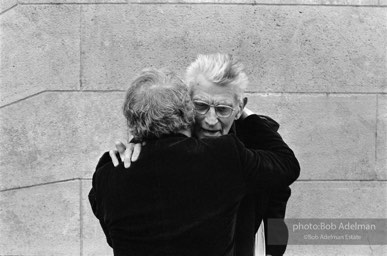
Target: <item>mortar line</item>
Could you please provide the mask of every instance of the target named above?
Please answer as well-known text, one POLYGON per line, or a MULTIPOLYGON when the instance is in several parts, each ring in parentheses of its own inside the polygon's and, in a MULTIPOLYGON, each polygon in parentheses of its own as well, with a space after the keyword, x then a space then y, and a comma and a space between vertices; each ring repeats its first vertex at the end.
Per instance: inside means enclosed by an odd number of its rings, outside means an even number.
POLYGON ((139 2, 128 2, 128 4, 137 5, 150 5, 154 4, 165 5, 248 5, 257 6, 261 5, 272 6, 313 6, 322 7, 326 6, 331 7, 337 7, 335 6, 342 7, 379 7, 379 5, 377 4, 360 5, 352 4, 318 4, 296 3, 265 3, 253 2, 229 3, 225 3, 203 2, 180 2, 176 3, 170 2, 159 2, 155 1, 153 2, 143 2, 145 3, 139 2))
POLYGON ((49 182, 36 184, 24 186, 9 188, 0 190, 0 192, 5 192, 15 190, 28 188, 37 187, 41 186, 54 184, 67 182, 70 181, 74 181, 78 180, 81 181, 81 179, 79 178, 71 178, 73 179, 69 179, 56 181, 49 182))
POLYGON ((319 95, 317 94, 326 95, 331 95, 329 94, 336 95, 342 95, 340 94, 347 95, 360 95, 387 94, 387 92, 326 92, 310 91, 312 92, 304 91, 297 92, 293 91, 288 92, 280 91, 272 91, 268 92, 262 91, 250 91, 248 90, 244 92, 246 93, 257 94, 306 94, 319 95))
POLYGON ((14 8, 19 4, 17 3, 15 4, 7 9, 6 9, 1 12, 0 11, 0 15, 1 15, 9 11, 14 8))
MULTIPOLYGON (((300 180, 296 180, 296 182, 298 181, 307 182, 320 181, 329 182, 331 181, 335 182, 350 181, 369 182, 377 182, 381 181, 383 182, 387 181, 387 179, 382 179, 378 180, 372 179, 365 180, 367 179, 358 180, 360 179, 355 180, 341 179, 316 179, 312 180, 304 179, 298 179, 300 180)), ((80 179, 86 181, 86 180, 90 181, 93 179, 91 178, 82 178, 80 179)))
POLYGON ((372 5, 372 4, 365 5, 345 4, 311 4, 289 3, 282 3, 284 4, 278 3, 213 3, 207 2, 203 3, 195 2, 189 3, 183 2, 185 3, 179 3, 163 2, 161 3, 157 2, 135 3, 128 2, 128 4, 137 5, 149 5, 153 4, 164 5, 244 5, 261 6, 259 5, 266 6, 297 6, 328 7, 383 7, 376 4, 372 5))
POLYGON ((125 90, 86 90, 81 91, 77 89, 75 90, 43 90, 39 92, 32 94, 20 99, 14 101, 0 106, 0 109, 6 107, 20 102, 36 96, 44 93, 59 92, 75 92, 79 93, 86 92, 100 92, 104 93, 111 92, 125 92, 125 90))
MULTIPOLYGON (((265 95, 274 94, 279 94, 284 95, 289 94, 293 94, 308 95, 306 94, 315 95, 331 95, 329 94, 336 95, 370 95, 379 94, 383 95, 387 94, 387 92, 301 92, 283 92, 273 91, 269 92, 261 91, 246 91, 245 93, 254 95, 259 94, 267 94, 265 95)), ((127 91, 122 89, 104 90, 90 89, 82 90, 82 91, 78 89, 79 90, 43 90, 39 92, 29 95, 25 97, 6 104, 0 106, 0 109, 20 102, 31 98, 44 93, 57 92, 75 92, 79 93, 88 92, 107 93, 116 92, 123 92, 127 91)))
MULTIPOLYGON (((379 180, 371 179, 336 179, 312 179, 314 180, 306 179, 299 179, 295 181, 311 182, 315 181, 334 182, 352 181, 367 182, 379 182, 379 181, 383 182, 387 181, 387 179, 377 179, 379 180)), ((91 178, 80 178, 80 180, 86 181, 90 181, 93 179, 91 178)))
POLYGON ((355 181, 362 182, 386 182, 387 180, 387 179, 382 179, 378 180, 372 179, 360 179, 362 180, 356 179, 315 179, 311 180, 305 179, 300 179, 295 181, 296 182, 357 182, 355 181))
MULTIPOLYGON (((305 183, 314 182, 365 182, 372 183, 387 182, 387 179, 377 179, 379 180, 371 179, 342 179, 315 179, 311 180, 307 179, 299 179, 294 182, 301 182, 305 183)), ((6 192, 14 190, 23 189, 28 188, 54 184, 58 183, 62 183, 70 181, 77 181, 75 180, 82 181, 82 180, 86 181, 86 180, 90 181, 93 179, 89 178, 73 178, 75 179, 70 179, 58 181, 43 183, 26 186, 17 187, 0 190, 0 194, 2 192, 6 192)))
MULTIPOLYGON (((379 180, 371 179, 314 179, 312 180, 308 179, 299 179, 294 182, 351 182, 355 181, 362 182, 387 182, 387 179, 377 179, 379 180)), ((69 179, 49 182, 36 184, 11 188, 0 190, 0 192, 5 192, 15 190, 28 188, 54 184, 58 183, 62 183, 70 181, 77 181, 75 180, 82 181, 86 181, 87 180, 91 182, 92 178, 72 178, 74 179, 69 179)))
POLYGON ((207 3, 199 2, 194 2, 190 3, 184 2, 185 3, 161 2, 147 2, 143 3, 133 2, 123 2, 113 3, 115 2, 107 3, 85 3, 67 2, 65 3, 18 3, 21 5, 227 5, 240 5, 263 6, 296 6, 309 7, 307 6, 316 7, 352 7, 383 8, 387 7, 387 6, 384 6, 376 4, 372 5, 372 4, 365 5, 347 4, 311 4, 289 3, 285 4, 275 3, 213 3, 205 2, 207 3))
POLYGON ((19 5, 125 5, 129 3, 125 2, 110 2, 102 3, 91 3, 93 2, 87 3, 79 3, 75 2, 51 3, 48 2, 44 3, 19 3, 19 5))
POLYGON ((376 109, 375 113, 376 117, 375 132, 375 163, 374 172, 377 173, 377 165, 378 155, 377 151, 378 147, 377 148, 378 130, 378 122, 379 106, 379 97, 380 96, 376 95, 376 109))
POLYGON ((83 209, 82 196, 83 188, 82 184, 82 180, 80 180, 80 182, 79 189, 80 187, 79 193, 79 197, 80 203, 79 201, 80 217, 80 256, 83 256, 83 209))
POLYGON ((81 4, 79 14, 80 15, 79 20, 79 49, 80 53, 79 60, 79 90, 82 90, 83 86, 83 80, 82 82, 83 77, 83 73, 82 52, 82 19, 83 7, 81 4))
POLYGON ((47 91, 45 90, 32 94, 20 99, 14 101, 3 105, 1 107, 0 105, 0 109, 6 107, 20 102, 36 96, 45 92, 47 91))

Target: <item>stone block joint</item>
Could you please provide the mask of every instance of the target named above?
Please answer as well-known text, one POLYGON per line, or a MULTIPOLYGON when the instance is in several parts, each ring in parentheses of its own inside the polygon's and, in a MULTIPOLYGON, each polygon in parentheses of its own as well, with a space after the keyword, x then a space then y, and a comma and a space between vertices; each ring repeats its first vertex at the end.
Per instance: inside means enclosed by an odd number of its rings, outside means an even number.
POLYGON ((7 12, 14 8, 18 5, 18 2, 15 3, 15 4, 9 7, 4 10, 3 9, 0 13, 0 15, 2 15, 7 12))

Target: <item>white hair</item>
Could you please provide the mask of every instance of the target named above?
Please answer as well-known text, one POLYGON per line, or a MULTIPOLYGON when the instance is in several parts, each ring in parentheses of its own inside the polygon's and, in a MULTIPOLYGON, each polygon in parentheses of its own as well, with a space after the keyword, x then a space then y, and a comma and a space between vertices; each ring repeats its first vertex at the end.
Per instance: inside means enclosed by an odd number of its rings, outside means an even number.
POLYGON ((186 72, 186 82, 192 90, 192 87, 197 83, 197 79, 199 75, 203 76, 209 81, 215 84, 222 86, 231 85, 237 89, 236 95, 239 101, 242 99, 244 91, 245 91, 248 85, 248 78, 244 70, 244 66, 238 61, 233 59, 232 55, 228 54, 216 53, 217 54, 202 55, 200 54, 194 62, 189 65, 186 72))

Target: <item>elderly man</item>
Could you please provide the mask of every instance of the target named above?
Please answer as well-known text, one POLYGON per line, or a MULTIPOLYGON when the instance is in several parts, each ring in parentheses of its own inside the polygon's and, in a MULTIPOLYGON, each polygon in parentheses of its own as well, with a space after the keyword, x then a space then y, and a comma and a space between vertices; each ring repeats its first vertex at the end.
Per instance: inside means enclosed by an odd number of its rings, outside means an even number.
MULTIPOLYGON (((260 134, 266 134, 271 140, 266 150, 248 150, 234 135, 218 136, 218 133, 227 135, 229 126, 211 124, 196 132, 208 135, 199 140, 190 136, 195 111, 204 116, 209 112, 221 119, 238 118, 242 115, 242 107, 234 104, 225 97, 216 98, 221 102, 208 102, 207 89, 192 102, 188 89, 183 82, 171 73, 152 69, 143 71, 128 89, 124 106, 124 113, 131 133, 136 141, 146 141, 139 158, 127 171, 122 164, 115 168, 106 152, 100 160, 93 178, 93 186, 89 194, 89 198, 92 208, 102 227, 115 255, 195 255, 200 256, 235 255, 234 231, 236 218, 241 200, 248 194, 258 194, 270 187, 286 187, 298 176, 299 166, 293 153, 277 133, 273 132, 257 115, 246 118, 246 132, 252 133, 252 137, 259 140, 260 134)), ((238 102, 235 97, 233 103, 238 102)))
MULTIPOLYGON (((244 97, 244 92, 248 84, 248 79, 243 70, 243 66, 229 55, 225 54, 213 54, 209 55, 201 55, 187 68, 186 81, 190 88, 190 94, 194 102, 196 112, 195 117, 194 136, 201 138, 214 137, 234 133, 248 148, 264 150, 272 146, 273 140, 272 134, 262 132, 262 125, 272 128, 272 133, 278 135, 277 130, 279 126, 275 121, 267 117, 254 115, 251 111, 245 108, 248 99, 244 97), (232 110, 232 115, 225 117, 218 114, 222 109, 227 107, 232 110), (251 127, 250 119, 259 119, 261 124, 251 127), (238 117, 238 109, 245 110, 238 117), (252 134, 251 130, 257 131, 252 134)), ((255 235, 263 218, 265 222, 266 236, 270 236, 271 240, 282 245, 273 245, 267 242, 266 253, 274 256, 281 255, 285 252, 288 232, 283 220, 285 215, 286 204, 290 194, 290 187, 271 190, 266 190, 256 195, 249 195, 244 198, 239 209, 235 232, 236 256, 254 256, 255 235), (282 219, 274 224, 268 223, 268 219, 282 219)), ((117 148, 124 160, 126 166, 129 166, 133 147, 139 148, 139 144, 131 144, 124 154, 125 146, 118 143, 117 148)), ((288 175, 293 177, 292 183, 299 175, 292 175, 299 170, 297 166, 292 166, 288 175)), ((111 152, 113 163, 118 164, 115 154, 111 152)), ((133 155, 137 155, 138 150, 133 155)))

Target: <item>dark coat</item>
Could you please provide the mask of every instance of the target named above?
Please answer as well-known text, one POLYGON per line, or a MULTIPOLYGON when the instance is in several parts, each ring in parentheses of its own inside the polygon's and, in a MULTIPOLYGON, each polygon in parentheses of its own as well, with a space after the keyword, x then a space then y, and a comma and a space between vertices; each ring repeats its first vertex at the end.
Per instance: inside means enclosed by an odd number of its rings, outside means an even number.
POLYGON ((199 140, 181 135, 171 135, 155 140, 149 141, 142 149, 140 157, 129 169, 124 169, 122 162, 116 169, 112 164, 109 156, 106 152, 100 160, 93 178, 93 187, 88 195, 94 213, 99 220, 109 243, 113 248, 115 255, 196 255, 201 256, 234 255, 234 237, 236 217, 241 200, 248 194, 256 194, 272 188, 285 188, 299 176, 299 165, 293 153, 280 137, 263 125, 261 119, 252 115, 247 121, 260 128, 257 132, 266 131, 271 134, 271 146, 266 150, 248 150, 233 134, 216 138, 199 140))
MULTIPOLYGON (((235 256, 254 256, 255 235, 263 219, 265 225, 265 231, 266 253, 273 256, 279 256, 284 254, 288 239, 288 230, 284 221, 287 202, 291 194, 290 187, 282 188, 276 188, 263 190, 259 193, 247 195, 242 201, 238 211, 235 235, 235 256)), ((249 119, 236 121, 232 131, 245 145, 248 149, 257 149, 266 150, 271 147, 271 140, 272 136, 280 136, 277 132, 279 128, 279 124, 269 117, 260 115, 261 122, 255 122, 249 119), (267 127, 262 130, 262 126, 267 127)))

